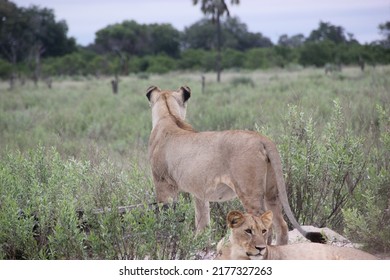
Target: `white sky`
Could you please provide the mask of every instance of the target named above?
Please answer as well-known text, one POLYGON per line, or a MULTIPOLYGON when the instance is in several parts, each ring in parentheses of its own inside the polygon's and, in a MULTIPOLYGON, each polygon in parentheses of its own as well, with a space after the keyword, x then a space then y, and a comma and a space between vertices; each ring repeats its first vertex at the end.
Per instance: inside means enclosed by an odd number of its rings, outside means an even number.
MULTIPOLYGON (((261 32, 264 36, 269 37, 275 44, 282 34, 294 35, 301 33, 308 36, 311 31, 318 28, 320 21, 330 22, 331 24, 344 27, 346 32, 352 33, 360 43, 368 43, 381 38, 378 29, 378 25, 390 20, 390 0, 327 0, 323 1, 313 0, 241 0, 239 5, 230 6, 231 16, 237 16, 247 25, 250 32, 261 32)), ((119 23, 125 20, 134 20, 140 24, 151 23, 170 23, 179 30, 183 30, 203 17, 199 5, 194 7, 191 0, 13 0, 18 6, 27 7, 33 4, 42 7, 53 9, 57 20, 65 20, 69 28, 68 35, 76 38, 78 44, 87 45, 95 40, 95 32, 110 24, 119 23)), ((230 5, 230 0, 225 1, 230 5)))

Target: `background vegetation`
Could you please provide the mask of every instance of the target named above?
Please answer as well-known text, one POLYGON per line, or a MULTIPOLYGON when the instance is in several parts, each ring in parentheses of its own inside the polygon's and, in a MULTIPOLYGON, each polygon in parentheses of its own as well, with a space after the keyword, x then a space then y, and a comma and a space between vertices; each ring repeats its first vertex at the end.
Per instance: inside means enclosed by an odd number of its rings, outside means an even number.
MULTIPOLYGON (((236 17, 228 17, 229 11, 227 5, 219 7, 212 0, 192 1, 199 5, 206 17, 180 31, 169 24, 140 24, 132 20, 126 20, 120 23, 114 23, 96 31, 94 43, 86 47, 78 46, 74 38, 69 38, 67 34, 67 25, 65 21, 57 21, 52 9, 34 6, 23 8, 8 0, 0 0, 0 78, 10 80, 12 86, 16 79, 25 80, 31 77, 36 81, 54 76, 79 75, 87 76, 113 75, 127 75, 131 73, 165 73, 178 70, 222 71, 228 69, 266 69, 276 67, 286 68, 300 65, 322 67, 327 64, 340 65, 381 65, 390 63, 389 41, 390 22, 383 23, 378 26, 378 33, 383 34, 383 39, 366 44, 359 43, 351 32, 329 22, 320 22, 307 37, 301 34, 291 35, 282 35, 275 44, 261 33, 250 32, 245 23, 236 17)), ((231 0, 231 4, 239 4, 239 0, 231 0)))
POLYGON ((339 73, 325 75, 322 69, 309 69, 227 72, 222 83, 213 82, 213 73, 206 74, 206 87, 201 94, 201 72, 141 76, 131 75, 120 79, 123 89, 119 95, 112 95, 108 78, 86 78, 80 77, 55 79, 51 89, 41 85, 37 87, 31 82, 7 92, 5 82, 1 83, 0 106, 0 254, 1 258, 52 259, 115 259, 119 258, 180 259, 202 258, 214 249, 217 241, 225 232, 225 215, 232 209, 242 209, 238 200, 212 205, 212 227, 197 237, 194 232, 194 212, 191 198, 182 196, 175 207, 164 210, 148 205, 156 202, 147 159, 147 142, 151 127, 151 115, 144 92, 148 85, 155 84, 163 88, 176 88, 185 83, 193 89, 188 111, 188 120, 197 130, 256 129, 272 138, 278 145, 282 155, 284 171, 292 207, 301 223, 329 227, 377 251, 389 251, 389 182, 390 121, 389 114, 390 67, 375 67, 362 72, 357 68, 348 68, 339 73), (141 205, 124 214, 111 210, 126 205, 141 205))

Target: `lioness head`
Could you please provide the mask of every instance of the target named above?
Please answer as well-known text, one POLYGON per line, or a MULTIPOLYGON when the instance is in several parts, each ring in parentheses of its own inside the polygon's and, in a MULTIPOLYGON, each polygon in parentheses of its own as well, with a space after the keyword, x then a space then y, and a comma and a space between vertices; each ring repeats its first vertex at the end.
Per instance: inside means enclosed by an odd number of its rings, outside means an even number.
POLYGON ((263 259, 266 254, 268 231, 272 225, 273 214, 270 210, 259 216, 255 216, 250 214, 245 214, 238 211, 231 211, 227 217, 227 223, 231 230, 230 242, 233 246, 231 250, 238 251, 233 253, 236 255, 245 255, 252 259, 263 259))
POLYGON ((155 86, 150 86, 147 90, 146 95, 149 101, 152 108, 153 116, 154 120, 160 118, 168 114, 177 118, 181 120, 185 120, 186 112, 186 104, 191 95, 191 89, 187 86, 181 86, 178 90, 174 91, 162 91, 159 87, 155 86))

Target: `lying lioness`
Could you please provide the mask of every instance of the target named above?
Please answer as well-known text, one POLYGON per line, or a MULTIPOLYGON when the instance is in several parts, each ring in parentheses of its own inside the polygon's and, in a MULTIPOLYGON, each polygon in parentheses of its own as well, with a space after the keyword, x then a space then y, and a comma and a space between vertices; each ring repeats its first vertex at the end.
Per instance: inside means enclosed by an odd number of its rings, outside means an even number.
POLYGON ((314 243, 302 243, 278 246, 268 245, 266 243, 268 231, 272 224, 272 219, 273 215, 271 211, 266 212, 260 216, 256 216, 248 214, 244 214, 238 211, 231 211, 227 217, 227 222, 231 232, 229 238, 224 238, 218 243, 217 250, 217 255, 216 259, 223 260, 234 260, 238 259, 249 260, 338 260, 349 260, 378 259, 370 254, 354 248, 344 247, 338 247, 329 245, 314 243))

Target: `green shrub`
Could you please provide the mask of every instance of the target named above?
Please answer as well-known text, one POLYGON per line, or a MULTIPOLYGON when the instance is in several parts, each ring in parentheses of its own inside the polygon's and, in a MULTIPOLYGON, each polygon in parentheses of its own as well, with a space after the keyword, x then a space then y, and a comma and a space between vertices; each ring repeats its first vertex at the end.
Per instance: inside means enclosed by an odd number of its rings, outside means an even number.
POLYGON ((166 210, 149 207, 148 202, 154 201, 154 196, 149 179, 135 165, 129 175, 118 171, 117 167, 102 159, 96 166, 87 161, 65 160, 53 149, 37 148, 27 154, 9 153, 0 160, 0 176, 1 180, 0 199, 0 256, 6 259, 166 259, 193 259, 208 245, 207 240, 212 239, 210 230, 196 236, 194 229, 194 207, 190 201, 181 197, 175 206, 171 206, 166 210), (117 210, 120 205, 139 205, 142 200, 144 205, 122 214, 117 210))
POLYGON ((364 153, 364 144, 361 138, 355 136, 346 126, 340 105, 335 101, 331 120, 325 125, 325 129, 321 132, 316 130, 316 125, 313 119, 298 111, 297 106, 290 106, 284 124, 284 133, 282 137, 280 146, 286 174, 286 183, 289 195, 289 201, 296 215, 303 224, 312 224, 322 227, 327 226, 336 230, 342 230, 343 226, 342 210, 353 198, 352 194, 358 189, 364 177, 367 164, 364 153))
POLYGON ((371 162, 367 169, 367 179, 364 183, 361 192, 355 196, 355 203, 350 205, 343 212, 346 223, 346 232, 352 239, 363 244, 367 247, 380 251, 389 251, 390 249, 390 161, 390 121, 389 112, 380 106, 377 106, 378 116, 379 143, 370 150, 369 158, 371 162))
POLYGON ((203 68, 202 62, 204 57, 207 52, 203 50, 199 49, 189 49, 181 52, 181 56, 178 62, 179 69, 183 69, 202 70, 203 68))
POLYGON ((162 74, 176 69, 176 61, 172 58, 166 55, 155 55, 157 56, 152 56, 148 57, 148 67, 146 71, 152 73, 162 74))
POLYGON ((6 79, 11 75, 12 69, 12 65, 6 61, 2 59, 0 59, 0 79, 6 79))
POLYGON ((248 50, 245 54, 245 58, 244 67, 248 69, 255 69, 266 68, 268 67, 268 63, 265 49, 255 48, 257 49, 252 49, 248 50))
POLYGON ((236 77, 231 80, 231 84, 235 87, 237 87, 239 85, 244 85, 249 86, 253 88, 255 85, 254 81, 249 77, 246 77, 242 76, 240 77, 236 77))
POLYGON ((227 49, 222 52, 222 67, 223 69, 242 68, 244 64, 244 60, 245 56, 244 53, 233 49, 227 49))

